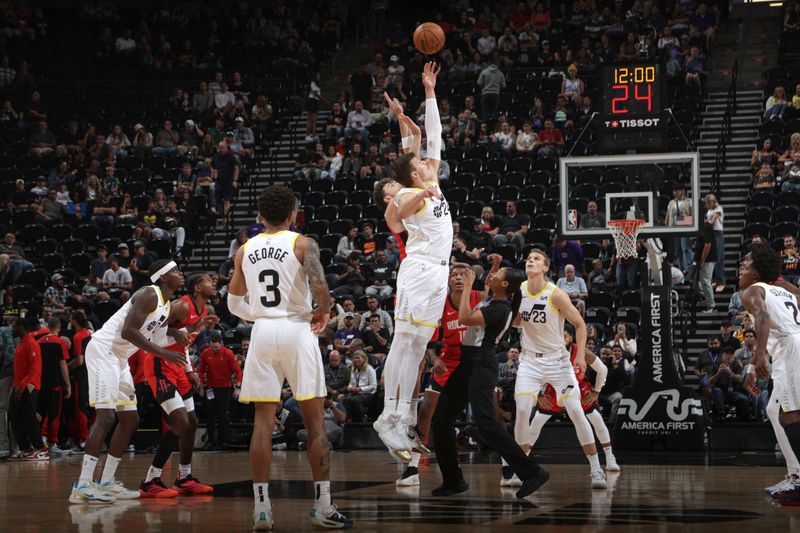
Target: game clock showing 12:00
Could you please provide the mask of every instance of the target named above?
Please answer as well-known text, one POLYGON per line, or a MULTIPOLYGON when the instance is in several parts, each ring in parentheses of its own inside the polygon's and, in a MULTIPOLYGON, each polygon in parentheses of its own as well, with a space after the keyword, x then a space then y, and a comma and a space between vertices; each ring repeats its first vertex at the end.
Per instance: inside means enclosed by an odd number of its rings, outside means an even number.
POLYGON ((604 96, 603 113, 605 121, 635 121, 637 127, 650 126, 657 127, 662 108, 661 93, 662 82, 660 64, 634 64, 632 65, 616 65, 606 66, 603 70, 603 80, 604 96), (646 121, 647 117, 652 120, 646 121))

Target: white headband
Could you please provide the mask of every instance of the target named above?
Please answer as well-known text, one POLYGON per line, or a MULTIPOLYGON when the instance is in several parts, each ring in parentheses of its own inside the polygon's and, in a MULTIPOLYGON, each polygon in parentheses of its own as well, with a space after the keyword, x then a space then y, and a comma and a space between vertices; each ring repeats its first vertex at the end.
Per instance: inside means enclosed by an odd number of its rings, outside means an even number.
POLYGON ((172 270, 174 268, 178 266, 174 261, 170 261, 170 262, 156 272, 152 274, 150 278, 153 283, 157 283, 160 277, 165 274, 172 270))

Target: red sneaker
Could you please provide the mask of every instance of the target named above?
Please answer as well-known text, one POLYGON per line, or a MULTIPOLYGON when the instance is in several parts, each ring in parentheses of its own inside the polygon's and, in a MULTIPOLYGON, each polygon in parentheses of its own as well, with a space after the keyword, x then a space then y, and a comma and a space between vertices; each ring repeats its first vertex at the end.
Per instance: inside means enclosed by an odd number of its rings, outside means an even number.
POLYGON ((139 490, 141 498, 176 498, 179 494, 177 490, 171 489, 166 487, 160 478, 155 478, 148 482, 142 482, 139 490))
POLYGON ((213 492, 213 487, 199 482, 198 480, 190 475, 189 475, 184 478, 176 480, 172 489, 177 490, 181 496, 186 496, 208 494, 213 492))

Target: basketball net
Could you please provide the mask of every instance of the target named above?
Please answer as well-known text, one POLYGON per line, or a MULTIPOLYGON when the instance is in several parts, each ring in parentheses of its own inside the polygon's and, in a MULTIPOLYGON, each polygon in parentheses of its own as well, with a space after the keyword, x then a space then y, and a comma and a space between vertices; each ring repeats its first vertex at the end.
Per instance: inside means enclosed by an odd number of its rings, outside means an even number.
POLYGON ((626 258, 633 258, 637 256, 636 244, 637 238, 640 228, 645 222, 645 220, 637 219, 624 219, 622 220, 609 220, 607 225, 615 241, 617 257, 621 259, 626 258))

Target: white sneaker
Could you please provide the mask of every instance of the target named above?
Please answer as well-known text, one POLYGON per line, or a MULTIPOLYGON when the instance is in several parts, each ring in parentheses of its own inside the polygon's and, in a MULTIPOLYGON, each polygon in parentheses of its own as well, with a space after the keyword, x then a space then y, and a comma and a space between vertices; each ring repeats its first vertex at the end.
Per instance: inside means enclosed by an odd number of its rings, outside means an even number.
POLYGON ((409 466, 405 470, 400 478, 396 482, 396 486, 400 487, 419 486, 420 482, 418 472, 418 468, 409 466))
POLYGON ((253 531, 269 531, 273 529, 274 523, 272 516, 271 509, 255 507, 253 515, 253 531))
POLYGON ((373 428, 375 429, 383 443, 390 449, 395 451, 395 455, 405 462, 410 462, 411 458, 410 448, 406 434, 401 435, 397 430, 397 426, 400 418, 397 414, 392 414, 385 417, 381 415, 373 424, 373 428))
POLYGON ((522 486, 522 482, 515 473, 509 478, 501 477, 500 487, 515 487, 517 488, 522 486))
POLYGON ((790 489, 798 482, 798 476, 794 475, 787 474, 784 479, 780 482, 764 489, 764 492, 771 495, 790 489))
POLYGON ((601 470, 597 470, 590 474, 591 482, 591 489, 607 489, 606 474, 601 470))
POLYGON ((87 484, 85 483, 74 483, 69 499, 70 504, 110 504, 116 502, 116 496, 108 492, 97 489, 94 483, 87 484))
POLYGON ((618 472, 621 470, 618 464, 614 455, 606 455, 606 470, 610 472, 618 472))
POLYGON ((98 482, 94 484, 99 491, 108 493, 114 496, 119 500, 127 500, 138 499, 141 493, 137 490, 132 490, 125 487, 121 481, 115 480, 111 482, 101 483, 98 482))
POLYGON ((353 521, 338 511, 335 505, 332 505, 324 510, 319 510, 315 507, 309 514, 309 518, 313 524, 319 527, 331 529, 349 529, 353 527, 353 521))

